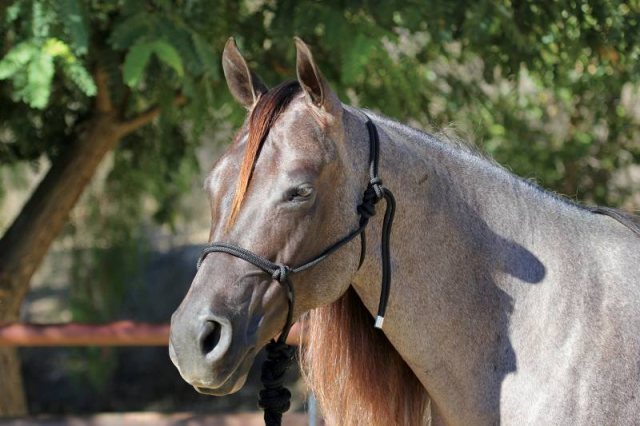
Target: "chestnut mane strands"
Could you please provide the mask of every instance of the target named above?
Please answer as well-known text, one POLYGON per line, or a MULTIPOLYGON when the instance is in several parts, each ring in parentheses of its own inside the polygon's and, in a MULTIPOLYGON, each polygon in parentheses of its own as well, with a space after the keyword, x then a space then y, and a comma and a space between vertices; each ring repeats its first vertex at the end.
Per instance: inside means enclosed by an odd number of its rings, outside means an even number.
POLYGON ((231 212, 226 226, 230 226, 234 223, 247 191, 258 156, 272 126, 280 115, 284 111, 296 94, 300 93, 301 87, 297 81, 287 81, 277 86, 260 96, 252 110, 249 118, 247 142, 234 197, 231 206, 231 212))

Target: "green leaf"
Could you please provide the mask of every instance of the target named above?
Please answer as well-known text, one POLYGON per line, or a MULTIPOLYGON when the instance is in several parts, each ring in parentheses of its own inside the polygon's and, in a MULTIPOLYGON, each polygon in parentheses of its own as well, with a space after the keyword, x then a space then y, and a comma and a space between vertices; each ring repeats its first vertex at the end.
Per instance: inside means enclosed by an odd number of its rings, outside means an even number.
POLYGON ((117 50, 127 49, 145 37, 149 37, 153 32, 156 23, 156 19, 147 13, 140 13, 133 15, 115 25, 111 33, 109 40, 110 45, 117 50))
POLYGON ((52 11, 44 5, 42 1, 35 0, 32 5, 31 24, 31 28, 32 34, 36 39, 40 39, 44 38, 49 35, 50 24, 53 17, 52 11))
POLYGON ((194 46, 200 61, 204 66, 207 72, 215 79, 219 79, 219 63, 214 55, 214 52, 211 46, 204 41, 199 35, 193 34, 192 38, 194 43, 194 46))
POLYGON ((171 45, 180 53, 184 69, 191 74, 196 75, 202 74, 204 67, 197 53, 193 40, 193 30, 187 26, 167 17, 158 18, 158 24, 157 33, 161 35, 155 38, 165 40, 169 40, 171 45))
POLYGON ((0 80, 6 79, 11 77, 29 62, 34 55, 39 51, 34 44, 30 42, 22 42, 10 50, 0 62, 0 80))
POLYGON ((79 0, 58 0, 59 10, 59 20, 63 23, 65 30, 69 37, 72 45, 77 53, 78 54, 86 54, 88 50, 88 42, 89 34, 86 21, 79 0))
POLYGON ((123 79, 128 86, 133 87, 137 85, 141 78, 144 70, 149 60, 151 53, 153 52, 154 44, 152 43, 139 42, 132 47, 127 54, 123 66, 123 79))
POLYGON ((27 103, 34 108, 42 109, 47 105, 51 89, 51 85, 54 73, 54 68, 53 57, 45 52, 39 52, 29 64, 27 84, 25 95, 27 103))
POLYGON ((22 12, 22 8, 23 4, 21 1, 16 1, 16 2, 7 7, 5 15, 5 21, 7 25, 12 23, 17 20, 22 12))
POLYGON ((158 40, 153 43, 153 51, 158 57, 161 61, 168 65, 172 67, 181 78, 184 74, 184 71, 181 57, 177 50, 173 46, 167 42, 162 40, 158 40))
POLYGON ((62 69, 64 73, 70 80, 74 82, 79 89, 87 96, 93 96, 97 93, 97 88, 92 77, 82 64, 76 61, 70 62, 65 61, 63 64, 62 69))

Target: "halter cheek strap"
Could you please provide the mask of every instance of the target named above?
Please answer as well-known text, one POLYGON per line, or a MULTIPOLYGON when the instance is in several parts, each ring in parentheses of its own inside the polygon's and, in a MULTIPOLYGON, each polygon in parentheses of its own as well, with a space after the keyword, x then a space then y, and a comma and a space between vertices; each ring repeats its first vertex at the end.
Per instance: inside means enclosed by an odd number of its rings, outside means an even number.
POLYGON ((318 264, 359 235, 361 236, 361 252, 358 270, 362 266, 366 255, 366 239, 365 230, 370 218, 375 215, 375 206, 382 198, 387 202, 383 222, 381 242, 382 276, 380 301, 374 327, 382 329, 391 285, 390 238, 396 203, 392 193, 384 187, 378 174, 379 152, 379 138, 375 124, 368 118, 366 124, 369 136, 370 151, 369 160, 369 182, 363 196, 362 203, 356 207, 360 216, 359 227, 314 257, 293 268, 283 264, 273 262, 244 248, 222 242, 213 243, 204 249, 197 263, 198 270, 208 254, 219 252, 228 254, 247 261, 268 274, 285 288, 288 301, 288 311, 285 324, 277 341, 273 340, 266 346, 267 358, 262 367, 262 380, 265 387, 260 393, 259 405, 265 410, 265 421, 268 426, 280 425, 282 414, 289 409, 291 393, 282 386, 286 369, 293 359, 294 348, 285 343, 292 325, 292 318, 295 302, 295 292, 289 276, 308 269, 318 264))

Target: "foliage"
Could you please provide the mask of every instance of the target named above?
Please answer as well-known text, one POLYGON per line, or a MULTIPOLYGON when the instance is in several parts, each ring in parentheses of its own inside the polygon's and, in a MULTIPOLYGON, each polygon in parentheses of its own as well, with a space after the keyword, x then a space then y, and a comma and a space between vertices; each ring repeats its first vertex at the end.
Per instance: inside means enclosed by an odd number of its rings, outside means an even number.
MULTIPOLYGON (((311 44, 323 70, 343 99, 378 109, 401 120, 411 119, 424 126, 456 123, 502 162, 519 174, 540 179, 546 187, 598 202, 616 204, 624 200, 608 197, 607 188, 612 171, 639 160, 638 115, 620 100, 623 91, 636 84, 640 74, 639 3, 606 1, 541 3, 537 2, 479 1, 471 5, 446 1, 404 2, 330 1, 326 2, 256 1, 145 1, 15 0, 3 13, 3 39, 0 79, 5 80, 1 97, 0 159, 4 163, 55 156, 92 111, 96 87, 88 72, 99 64, 109 71, 114 100, 124 104, 121 112, 126 115, 160 102, 165 111, 162 123, 131 138, 117 155, 126 164, 118 179, 148 181, 141 193, 151 190, 158 199, 177 196, 176 182, 189 181, 198 171, 193 152, 206 123, 213 125, 221 119, 212 112, 231 102, 219 70, 219 52, 228 35, 234 35, 260 73, 272 84, 294 75, 291 36, 297 34, 311 44), (178 110, 170 102, 178 91, 189 98, 188 107, 178 110), (189 121, 189 134, 177 124, 189 121), (151 167, 141 172, 140 161, 151 167)), ((236 107, 229 118, 237 123, 243 112, 236 107)))
MULTIPOLYGON (((101 192, 90 191, 82 221, 91 223, 90 230, 106 229, 110 232, 103 235, 93 235, 88 248, 83 240, 82 227, 70 226, 66 233, 73 237, 75 249, 73 253, 69 277, 71 282, 69 307, 74 321, 89 323, 102 323, 126 318, 121 318, 123 314, 122 306, 126 304, 126 296, 131 294, 131 290, 142 284, 142 270, 147 258, 148 246, 140 228, 132 227, 132 220, 140 220, 139 205, 128 200, 113 204, 121 190, 111 179, 101 192)), ((100 393, 106 392, 117 365, 117 353, 113 348, 103 347, 85 347, 72 349, 67 364, 72 377, 78 386, 88 386, 100 393)))
MULTIPOLYGON (((80 32, 77 26, 83 27, 81 18, 77 13, 71 15, 68 21, 64 16, 60 16, 55 12, 64 13, 64 8, 47 10, 42 2, 33 2, 31 9, 29 32, 29 38, 18 43, 7 52, 0 62, 0 80, 12 79, 14 99, 23 101, 34 108, 42 109, 48 104, 52 86, 52 81, 54 74, 54 62, 58 62, 63 75, 75 84, 80 91, 89 96, 95 95, 96 89, 95 84, 68 44, 54 37, 50 37, 49 29, 51 22, 57 18, 63 22, 69 22, 68 28, 72 28, 71 35, 80 32), (76 21, 76 25, 70 24, 76 21)), ((21 17, 19 3, 15 3, 9 11, 7 18, 7 23, 15 21, 21 17)), ((77 37, 74 39, 77 53, 86 52, 86 40, 79 43, 77 37)), ((62 4, 73 3, 78 6, 76 2, 67 1, 62 4)))
POLYGON ((175 9, 170 2, 128 2, 19 0, 3 11, 2 24, 3 46, 0 50, 0 109, 0 163, 7 164, 26 161, 37 162, 46 157, 54 161, 73 141, 82 130, 82 125, 96 113, 93 97, 96 93, 96 85, 90 73, 99 66, 108 73, 112 100, 123 117, 131 117, 155 105, 161 105, 163 112, 162 122, 126 139, 116 154, 119 174, 109 178, 123 182, 120 197, 139 199, 149 193, 156 198, 164 220, 171 220, 176 214, 168 207, 177 193, 184 192, 199 171, 194 152, 205 123, 213 123, 213 106, 228 102, 228 94, 213 100, 213 85, 221 86, 218 61, 212 47, 225 39, 214 31, 220 26, 208 19, 204 4, 175 9), (177 109, 172 101, 178 93, 190 98, 187 107, 177 109), (189 122, 188 132, 179 124, 189 122), (149 167, 139 169, 140 162, 149 167), (197 20, 197 25, 185 23, 197 20))

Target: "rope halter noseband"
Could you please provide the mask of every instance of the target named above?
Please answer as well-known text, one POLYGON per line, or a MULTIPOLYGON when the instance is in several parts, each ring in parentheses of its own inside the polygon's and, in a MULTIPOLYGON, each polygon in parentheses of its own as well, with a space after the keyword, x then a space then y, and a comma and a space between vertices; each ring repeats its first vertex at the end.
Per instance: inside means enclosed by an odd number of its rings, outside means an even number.
POLYGON ((267 358, 262 367, 262 380, 265 387, 260 393, 259 405, 264 409, 265 423, 269 426, 280 425, 282 414, 289 409, 291 393, 282 386, 284 375, 293 358, 294 348, 285 343, 292 325, 292 318, 295 299, 295 295, 290 276, 315 266, 359 235, 361 236, 361 251, 358 269, 362 266, 366 253, 366 241, 365 230, 370 218, 375 215, 375 205, 384 197, 386 204, 381 239, 382 277, 381 293, 375 325, 377 329, 382 329, 391 283, 391 272, 389 242, 395 207, 395 200, 391 192, 383 186, 382 181, 378 174, 379 150, 379 136, 375 125, 368 116, 366 124, 369 135, 370 152, 369 159, 369 170, 370 180, 364 193, 362 203, 356 207, 360 216, 359 227, 326 249, 318 255, 296 267, 290 267, 284 264, 273 262, 246 249, 231 244, 219 242, 213 243, 204 249, 197 263, 198 270, 206 256, 215 252, 225 253, 247 261, 268 274, 285 288, 288 301, 288 311, 286 321, 278 340, 273 340, 266 346, 267 358))

